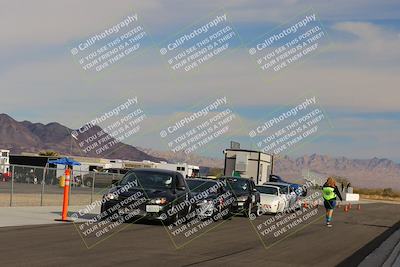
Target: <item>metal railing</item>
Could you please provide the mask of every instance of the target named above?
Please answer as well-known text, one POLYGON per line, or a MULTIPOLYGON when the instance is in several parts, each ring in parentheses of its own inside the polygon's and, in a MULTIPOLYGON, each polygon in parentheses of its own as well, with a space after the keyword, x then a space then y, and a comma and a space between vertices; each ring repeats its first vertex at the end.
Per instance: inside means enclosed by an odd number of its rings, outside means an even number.
MULTIPOLYGON (((56 206, 62 204, 63 190, 63 183, 64 169, 42 167, 22 165, 10 165, 10 172, 6 174, 0 174, 0 206, 48 206, 52 205, 56 206)), ((91 171, 83 171, 74 169, 71 173, 70 205, 84 205, 89 204, 96 200, 100 199, 104 192, 108 188, 112 185, 112 181, 122 178, 120 174, 91 171)))

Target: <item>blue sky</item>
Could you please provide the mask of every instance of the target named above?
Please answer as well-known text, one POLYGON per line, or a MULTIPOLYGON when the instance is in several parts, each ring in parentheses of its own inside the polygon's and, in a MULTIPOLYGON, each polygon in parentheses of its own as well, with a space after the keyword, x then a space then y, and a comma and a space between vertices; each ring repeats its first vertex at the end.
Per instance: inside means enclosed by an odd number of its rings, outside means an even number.
MULTIPOLYGON (((56 121, 76 129, 90 119, 103 113, 125 101, 128 97, 137 96, 149 119, 148 124, 157 124, 173 118, 175 112, 192 112, 195 105, 202 105, 215 96, 226 95, 232 108, 240 118, 244 127, 266 119, 267 114, 277 108, 288 107, 306 92, 314 92, 332 120, 334 129, 317 140, 304 146, 296 153, 303 154, 318 153, 356 158, 386 157, 400 162, 399 148, 400 112, 399 71, 400 49, 400 1, 298 1, 294 0, 276 1, 164 1, 160 0, 138 1, 40 1, 4 1, 0 14, 1 29, 0 56, 0 83, 3 96, 0 100, 1 112, 6 113, 18 120, 28 120, 45 123, 56 121), (222 8, 246 45, 311 7, 315 10, 329 34, 332 47, 290 68, 276 79, 270 79, 256 68, 255 64, 248 55, 246 46, 230 49, 229 54, 219 57, 203 67, 194 75, 172 74, 165 66, 165 61, 158 52, 158 44, 188 26, 222 8), (146 46, 145 51, 137 56, 125 59, 93 78, 80 70, 70 53, 71 46, 119 22, 127 15, 136 12, 156 46, 146 46)), ((139 146, 166 149, 159 140, 158 130, 154 130, 153 134, 129 139, 128 143, 139 146)), ((203 154, 221 156, 219 151, 225 144, 204 150, 203 154)), ((238 138, 250 147, 251 141, 246 142, 246 131, 236 133, 238 138)))

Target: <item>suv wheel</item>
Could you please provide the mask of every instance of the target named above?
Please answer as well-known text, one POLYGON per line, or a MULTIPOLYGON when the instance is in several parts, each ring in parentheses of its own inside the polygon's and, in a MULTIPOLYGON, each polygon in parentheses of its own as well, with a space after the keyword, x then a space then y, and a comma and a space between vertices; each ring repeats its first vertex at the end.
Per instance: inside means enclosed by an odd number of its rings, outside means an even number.
POLYGON ((91 178, 87 178, 84 183, 85 186, 90 187, 92 186, 92 179, 91 178))

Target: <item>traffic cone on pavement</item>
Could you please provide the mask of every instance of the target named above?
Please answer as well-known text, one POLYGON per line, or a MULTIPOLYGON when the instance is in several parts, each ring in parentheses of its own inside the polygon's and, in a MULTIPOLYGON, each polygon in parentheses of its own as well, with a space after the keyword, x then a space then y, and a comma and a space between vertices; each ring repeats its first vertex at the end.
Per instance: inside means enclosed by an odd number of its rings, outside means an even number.
POLYGON ((347 204, 344 206, 344 212, 348 212, 349 210, 349 208, 347 204))
POLYGON ((361 205, 359 204, 358 203, 357 210, 361 210, 361 205))

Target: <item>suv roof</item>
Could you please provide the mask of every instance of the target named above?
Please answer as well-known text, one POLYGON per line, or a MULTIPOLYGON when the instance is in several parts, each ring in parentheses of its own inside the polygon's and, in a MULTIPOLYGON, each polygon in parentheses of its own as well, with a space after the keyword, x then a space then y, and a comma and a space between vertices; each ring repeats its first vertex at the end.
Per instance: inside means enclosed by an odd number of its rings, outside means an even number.
POLYGON ((181 173, 176 171, 162 169, 148 168, 135 168, 137 169, 132 169, 127 172, 128 175, 128 173, 141 172, 158 173, 168 174, 170 175, 174 175, 178 174, 181 175, 181 173))
POLYGON ((187 181, 196 181, 211 182, 209 181, 217 183, 218 181, 218 180, 206 178, 186 178, 187 181))
POLYGON ((262 185, 282 185, 289 186, 291 185, 287 183, 273 182, 267 182, 262 185))
POLYGON ((277 186, 276 186, 268 184, 263 184, 265 185, 256 185, 256 187, 272 187, 277 189, 281 189, 277 186))
POLYGON ((238 177, 224 176, 219 178, 220 179, 233 179, 242 180, 246 180, 251 181, 250 178, 238 177))

